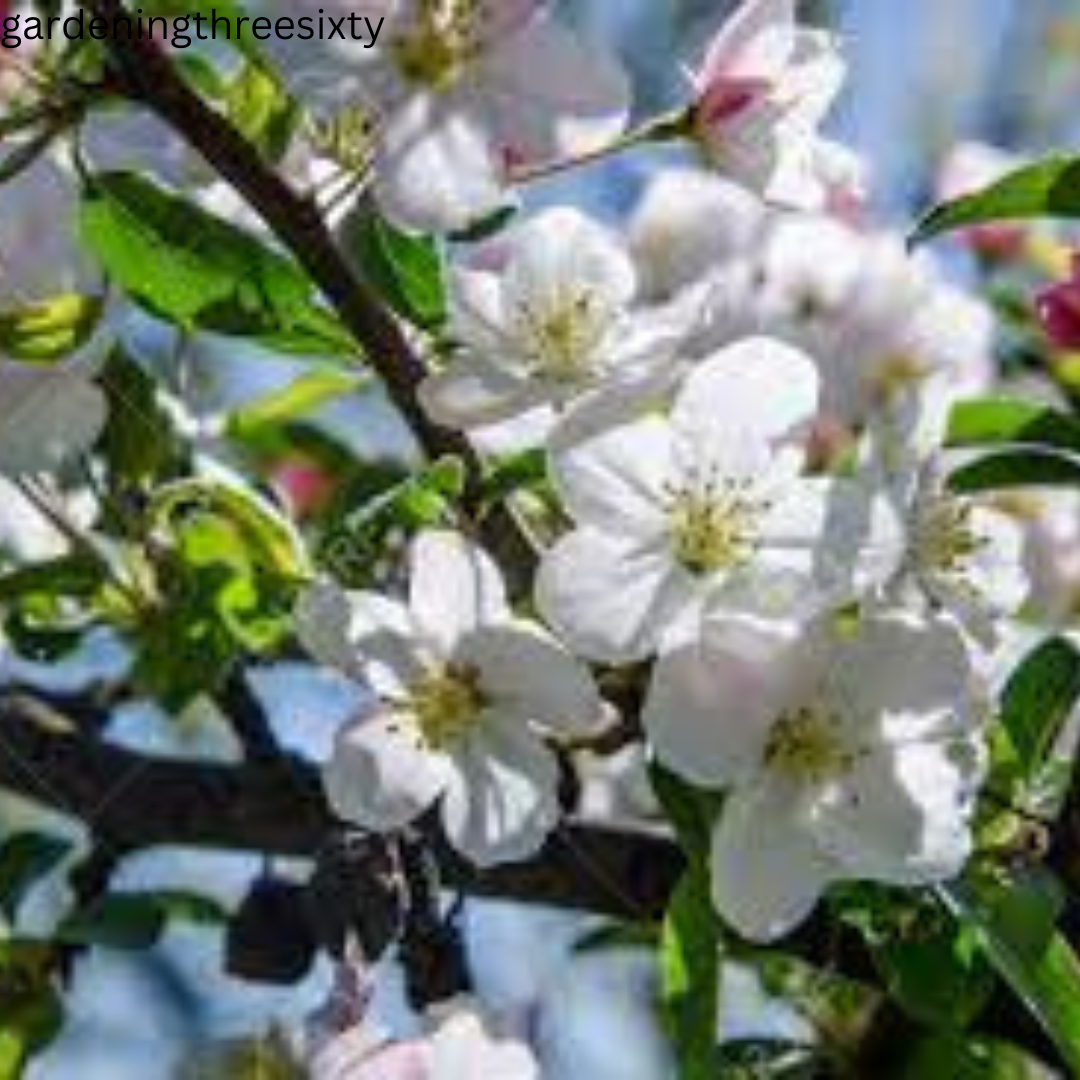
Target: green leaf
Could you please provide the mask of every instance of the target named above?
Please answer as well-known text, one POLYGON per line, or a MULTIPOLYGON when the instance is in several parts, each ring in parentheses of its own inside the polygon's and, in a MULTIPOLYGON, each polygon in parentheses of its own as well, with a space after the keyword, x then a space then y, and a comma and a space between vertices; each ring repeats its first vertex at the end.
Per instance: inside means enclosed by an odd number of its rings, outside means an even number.
POLYGON ((357 216, 351 224, 349 239, 350 246, 361 273, 376 288, 395 311, 418 326, 430 330, 438 329, 446 321, 447 305, 442 256, 436 242, 430 238, 412 236, 396 229, 374 211, 357 216))
POLYGON ((0 1080, 21 1080, 30 1060, 53 1042, 60 1030, 63 1019, 63 1008, 50 974, 54 956, 50 944, 24 939, 7 939, 0 942, 0 1080))
POLYGON ((98 381, 106 394, 109 406, 107 422, 100 443, 101 451, 108 470, 109 491, 114 500, 121 502, 132 486, 170 480, 183 469, 184 451, 167 410, 160 404, 154 379, 118 347, 112 352, 98 381))
POLYGON ((688 871, 672 896, 661 931, 660 960, 663 1011, 678 1059, 680 1080, 713 1080, 718 1040, 721 928, 711 902, 708 868, 699 863, 688 871))
POLYGON ((345 517, 339 528, 325 538, 320 546, 319 561, 336 576, 351 585, 358 586, 366 584, 372 569, 383 557, 386 541, 399 530, 409 533, 439 524, 451 514, 464 489, 465 472, 460 459, 450 456, 441 459, 414 475, 372 495, 359 510, 345 517))
POLYGON ((69 355, 85 344, 98 324, 102 309, 101 299, 71 294, 0 312, 0 353, 14 360, 41 362, 53 361, 69 355))
POLYGON ((996 985, 993 971, 980 950, 973 947, 971 931, 943 913, 936 916, 922 912, 919 920, 875 947, 873 953, 889 994, 914 1019, 931 1028, 964 1029, 974 1021, 988 1001, 996 985))
POLYGON ((228 914, 219 904, 207 898, 187 892, 162 890, 144 892, 110 893, 67 918, 58 928, 55 934, 56 941, 71 945, 94 946, 127 951, 140 951, 152 947, 161 937, 169 923, 177 922, 195 926, 221 926, 227 922, 228 914))
POLYGON ((299 116, 298 108, 294 100, 289 96, 278 77, 262 63, 247 63, 229 84, 224 93, 224 102, 226 114, 235 127, 251 142, 272 161, 280 159, 287 149, 299 116))
POLYGON ((935 236, 962 228, 1002 221, 1014 221, 1044 218, 1061 218, 1070 219, 1080 217, 1080 159, 1069 156, 1054 156, 1012 172, 983 190, 940 205, 922 219, 910 240, 913 245, 922 243, 935 236))
POLYGON ((659 763, 652 762, 649 769, 652 788, 667 818, 674 828, 683 849, 691 859, 706 861, 711 842, 712 831, 719 807, 719 797, 713 793, 704 792, 685 781, 659 763))
POLYGON ((325 405, 344 396, 357 392, 366 381, 362 374, 330 369, 311 371, 300 377, 283 389, 263 397, 233 413, 229 420, 229 432, 233 437, 246 441, 258 439, 269 431, 293 422, 316 411, 325 405))
POLYGON ((960 402, 952 410, 947 446, 960 448, 1006 444, 1019 444, 1064 450, 1080 453, 1080 422, 1067 414, 1034 402, 1005 398, 986 398, 960 402))
POLYGON ((575 941, 573 951, 581 955, 622 950, 637 951, 642 949, 653 950, 657 948, 659 943, 659 935, 654 924, 611 921, 603 924, 591 930, 575 941))
POLYGON ((1037 448, 1023 448, 991 454, 954 471, 949 478, 949 487, 962 495, 1035 486, 1080 486, 1080 458, 1073 457, 1037 448))
POLYGON ((1031 875, 1006 882, 982 882, 970 876, 962 881, 937 889, 945 904, 973 930, 990 961, 1050 1037, 1073 1073, 1080 1074, 1080 963, 1068 941, 1053 928, 1062 897, 1048 882, 1045 875, 1031 875))
POLYGON ((897 1080, 1005 1080, 1053 1080, 1056 1075, 1047 1066, 1019 1048, 997 1040, 952 1034, 941 1034, 919 1040, 905 1058, 897 1080))
POLYGON ((59 866, 72 849, 71 842, 41 832, 27 831, 12 835, 0 843, 0 910, 9 923, 14 923, 21 905, 30 890, 42 879, 59 866))
POLYGON ((349 357, 357 352, 355 342, 327 311, 317 303, 313 286, 298 266, 254 236, 210 214, 143 177, 123 172, 97 174, 89 179, 80 210, 80 228, 84 240, 114 282, 150 312, 185 329, 196 329, 252 338, 281 350, 349 357))
POLYGON ((1049 758, 1062 728, 1080 697, 1080 653, 1068 639, 1056 636, 1040 644, 1015 670, 1004 689, 1002 696, 1000 718, 1025 779, 1030 781, 1036 777, 1049 758))

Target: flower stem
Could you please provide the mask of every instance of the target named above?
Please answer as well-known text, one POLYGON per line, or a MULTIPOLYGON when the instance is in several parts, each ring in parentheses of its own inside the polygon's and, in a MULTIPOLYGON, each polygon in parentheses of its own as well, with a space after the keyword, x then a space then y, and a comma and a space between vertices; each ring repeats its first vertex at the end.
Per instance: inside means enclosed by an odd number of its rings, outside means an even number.
POLYGON ((688 109, 681 109, 675 112, 663 114, 627 132, 608 143, 582 154, 510 169, 509 178, 513 184, 522 185, 544 180, 597 163, 643 145, 677 141, 689 136, 692 112, 688 109))

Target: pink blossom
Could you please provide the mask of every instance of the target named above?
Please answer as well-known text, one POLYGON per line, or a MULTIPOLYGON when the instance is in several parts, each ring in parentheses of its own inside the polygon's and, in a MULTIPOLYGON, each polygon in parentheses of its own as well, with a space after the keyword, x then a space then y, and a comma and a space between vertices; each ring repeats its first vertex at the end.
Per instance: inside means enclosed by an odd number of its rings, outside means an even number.
POLYGON ((843 83, 846 69, 831 35, 798 25, 795 0, 747 0, 721 28, 707 48, 701 68, 692 77, 695 94, 692 116, 694 135, 717 168, 769 200, 805 209, 821 209, 833 203, 846 201, 835 185, 855 180, 849 152, 819 136, 818 131, 843 83))

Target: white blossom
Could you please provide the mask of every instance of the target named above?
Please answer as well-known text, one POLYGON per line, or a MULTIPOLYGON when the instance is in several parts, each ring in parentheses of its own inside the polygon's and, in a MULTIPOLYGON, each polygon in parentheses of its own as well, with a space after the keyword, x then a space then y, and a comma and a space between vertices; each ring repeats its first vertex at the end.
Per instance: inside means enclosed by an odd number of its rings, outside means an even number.
POLYGON ((711 161, 724 173, 779 205, 821 210, 837 198, 836 183, 849 184, 855 175, 851 153, 820 136, 819 130, 845 80, 845 65, 832 35, 798 25, 795 0, 747 0, 722 27, 708 47, 702 66, 693 75, 696 99, 693 111, 694 130, 711 161))
MULTIPOLYGON (((365 6, 365 15, 386 19, 374 49, 359 42, 336 43, 315 78, 332 84, 333 96, 367 112, 371 120, 373 192, 383 212, 404 227, 431 233, 463 230, 506 205, 509 174, 513 167, 579 153, 601 146, 624 129, 629 111, 629 84, 621 65, 602 45, 586 41, 552 17, 549 0, 378 0, 365 6)), ((326 7, 349 8, 335 0, 326 7)))
POLYGON ((838 220, 819 217, 779 218, 764 245, 756 273, 757 287, 752 301, 759 324, 782 339, 807 350, 819 360, 823 392, 823 414, 847 424, 863 424, 893 396, 940 372, 959 390, 972 391, 985 387, 990 378, 993 337, 993 316, 987 305, 946 283, 931 260, 907 254, 902 237, 887 231, 864 232, 838 220))
POLYGON ((662 170, 646 189, 629 222, 629 243, 642 279, 642 290, 649 299, 664 302, 717 270, 723 264, 729 264, 746 257, 764 230, 767 215, 761 203, 739 186, 706 171, 690 168, 673 168, 662 170))
POLYGON ((540 1080, 539 1065, 532 1051, 525 1043, 499 1028, 470 998, 459 998, 429 1010, 424 1019, 424 1031, 409 1040, 392 1040, 365 1021, 327 1041, 311 1058, 312 1080, 481 1080, 540 1080))
POLYGON ((920 599, 934 609, 949 613, 979 643, 988 647, 994 644, 997 623, 1016 614, 1032 588, 1025 565, 1025 537, 1020 523, 985 497, 961 495, 949 489, 947 463, 942 447, 953 397, 939 380, 933 380, 920 390, 897 401, 872 431, 873 463, 904 527, 903 556, 885 594, 911 602, 920 599))
POLYGON ((301 640, 315 659, 361 678, 379 699, 377 709, 343 728, 324 777, 329 800, 340 817, 369 829, 384 831, 399 829, 438 802, 448 839, 463 855, 480 865, 525 858, 535 851, 558 820, 558 765, 539 732, 579 735, 594 729, 602 717, 601 701, 589 674, 540 626, 512 616, 497 569, 485 553, 455 533, 432 531, 419 535, 411 550, 408 604, 373 593, 345 593, 331 585, 314 586, 301 601, 296 617, 301 640))
POLYGON ((711 867, 714 899, 720 914, 748 939, 769 940, 788 932, 809 913, 828 884, 844 880, 870 880, 909 887, 951 878, 961 870, 971 850, 969 823, 972 800, 984 772, 980 698, 972 691, 973 676, 964 641, 952 625, 903 613, 879 613, 864 619, 855 631, 826 616, 797 634, 767 636, 760 627, 708 620, 702 638, 666 654, 658 663, 644 713, 647 735, 661 761, 691 781, 728 792, 712 840, 711 867))
POLYGON ((691 632, 706 600, 735 617, 778 618, 806 617, 827 606, 853 597, 877 572, 863 551, 883 552, 893 528, 886 507, 846 480, 804 476, 801 437, 817 412, 818 377, 810 358, 770 339, 751 339, 717 353, 690 373, 668 415, 649 414, 629 424, 553 445, 552 475, 564 506, 578 526, 547 553, 538 576, 537 601, 541 611, 578 653, 593 660, 618 663, 646 658, 673 635, 691 632))
POLYGON ((575 210, 557 209, 541 214, 516 230, 507 242, 506 259, 500 271, 457 269, 452 279, 451 336, 459 346, 446 371, 429 378, 421 388, 421 398, 433 419, 452 428, 477 429, 516 420, 546 408, 549 421, 554 419, 553 409, 562 409, 585 396, 600 393, 630 402, 654 392, 673 379, 675 352, 692 316, 681 309, 652 312, 632 310, 638 284, 633 262, 618 236, 575 210))

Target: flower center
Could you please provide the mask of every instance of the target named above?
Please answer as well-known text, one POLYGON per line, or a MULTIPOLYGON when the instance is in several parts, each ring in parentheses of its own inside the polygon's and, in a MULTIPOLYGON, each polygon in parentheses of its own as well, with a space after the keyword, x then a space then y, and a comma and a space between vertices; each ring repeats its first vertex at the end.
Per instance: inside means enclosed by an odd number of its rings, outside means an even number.
POLYGON ((432 749, 445 750, 462 740, 476 725, 487 703, 480 682, 479 672, 474 668, 449 666, 424 675, 411 689, 409 705, 425 744, 432 749))
POLYGON ((969 502, 947 495, 941 495, 930 500, 919 513, 914 529, 914 544, 917 563, 921 568, 965 578, 971 559, 988 544, 987 538, 979 533, 972 523, 973 505, 969 502))
POLYGON ((702 479, 694 479, 685 486, 669 488, 669 525, 676 561, 692 574, 702 576, 733 569, 747 562, 753 555, 759 542, 758 523, 767 503, 754 495, 752 481, 719 478, 710 475, 702 479))
POLYGON ((391 41, 391 51, 401 76, 410 83, 439 91, 447 91, 459 82, 465 71, 481 52, 479 0, 419 0, 416 14, 407 29, 400 31, 391 41))
POLYGON ((839 725, 831 715, 818 709, 804 707, 784 715, 773 725, 765 750, 765 761, 769 767, 798 782, 820 783, 847 772, 853 763, 853 754, 845 744, 839 725))
POLYGON ((593 292, 584 287, 567 287, 549 301, 541 305, 522 304, 520 311, 523 334, 534 372, 538 375, 559 384, 576 384, 588 378, 594 371, 598 349, 608 329, 608 315, 593 292))

